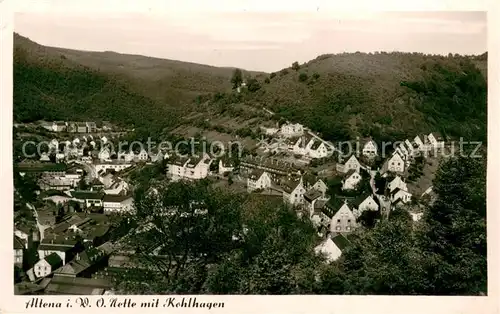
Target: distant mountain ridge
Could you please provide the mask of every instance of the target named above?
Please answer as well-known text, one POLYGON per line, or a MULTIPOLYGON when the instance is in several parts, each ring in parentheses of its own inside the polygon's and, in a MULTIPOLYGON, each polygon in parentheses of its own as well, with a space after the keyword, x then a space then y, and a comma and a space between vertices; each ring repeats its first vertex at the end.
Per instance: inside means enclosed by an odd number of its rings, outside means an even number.
POLYGON ((16 33, 14 39, 14 120, 18 122, 38 120, 81 119, 101 119, 148 129, 148 133, 157 133, 176 125, 191 112, 202 113, 210 120, 210 111, 202 112, 197 103, 209 101, 212 107, 223 101, 225 106, 240 103, 258 108, 264 106, 285 119, 300 122, 321 133, 325 138, 334 140, 365 136, 380 138, 400 138, 421 132, 440 131, 448 135, 486 139, 487 52, 480 56, 434 56, 417 53, 355 53, 320 56, 297 67, 290 67, 275 73, 242 71, 245 78, 253 77, 252 92, 244 89, 240 95, 233 91, 230 80, 235 68, 222 68, 192 63, 111 52, 92 52, 42 46, 16 33))

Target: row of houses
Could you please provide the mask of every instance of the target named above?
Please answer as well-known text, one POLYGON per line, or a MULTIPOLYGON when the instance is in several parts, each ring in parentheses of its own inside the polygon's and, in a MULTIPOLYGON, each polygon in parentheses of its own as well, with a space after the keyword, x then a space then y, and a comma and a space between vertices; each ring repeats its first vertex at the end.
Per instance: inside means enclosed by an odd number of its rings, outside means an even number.
POLYGON ((95 122, 70 122, 60 121, 56 121, 52 123, 44 126, 47 129, 54 132, 60 132, 81 133, 93 133, 97 131, 97 127, 95 122))

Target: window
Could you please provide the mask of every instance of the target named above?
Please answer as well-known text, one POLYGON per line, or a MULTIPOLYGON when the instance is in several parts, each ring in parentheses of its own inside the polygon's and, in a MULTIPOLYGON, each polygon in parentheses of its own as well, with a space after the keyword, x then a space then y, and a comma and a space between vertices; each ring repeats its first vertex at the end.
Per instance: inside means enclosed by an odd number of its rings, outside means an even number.
POLYGON ((340 221, 342 220, 338 219, 337 222, 340 223, 340 221))
POLYGON ((337 226, 336 229, 338 231, 342 230, 341 229, 340 226, 337 226))
POLYGON ((352 221, 349 219, 346 221, 349 223, 352 221))
POLYGON ((349 226, 345 228, 347 229, 345 230, 350 231, 350 227, 349 226))

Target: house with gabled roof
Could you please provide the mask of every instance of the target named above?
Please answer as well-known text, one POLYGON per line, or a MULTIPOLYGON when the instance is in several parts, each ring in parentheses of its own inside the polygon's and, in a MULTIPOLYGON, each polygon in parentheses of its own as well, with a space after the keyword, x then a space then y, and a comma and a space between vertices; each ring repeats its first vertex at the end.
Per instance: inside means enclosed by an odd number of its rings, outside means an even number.
POLYGON ((311 212, 315 211, 314 210, 314 206, 316 202, 323 199, 323 195, 322 192, 315 189, 309 189, 309 190, 305 192, 303 196, 304 198, 304 204, 307 210, 311 212))
POLYGON ((401 155, 395 152, 384 164, 382 168, 381 173, 386 175, 387 172, 403 173, 405 168, 405 162, 401 156, 401 155))
POLYGON ((141 150, 137 156, 136 156, 139 161, 147 161, 149 157, 149 155, 145 149, 141 149, 141 150))
POLYGON ((111 153, 109 149, 110 148, 105 147, 100 150, 98 156, 99 160, 103 161, 107 161, 111 160, 111 153))
POLYGON ((296 206, 304 204, 304 195, 306 191, 304 186, 302 177, 293 177, 283 180, 279 183, 283 191, 283 198, 284 202, 293 205, 291 206, 296 206))
POLYGON ((42 259, 51 254, 54 253, 58 254, 60 256, 63 265, 71 258, 74 251, 78 249, 77 246, 78 242, 73 239, 70 239, 66 237, 54 235, 54 237, 50 238, 44 238, 41 242, 37 249, 39 258, 42 259))
POLYGON ((310 149, 314 143, 315 142, 314 138, 310 135, 306 133, 300 137, 298 139, 294 145, 293 148, 293 153, 299 155, 306 155, 309 153, 310 149))
POLYGON ((22 268, 23 264, 23 260, 24 252, 28 247, 27 240, 22 239, 15 235, 14 236, 14 265, 19 267, 22 268))
POLYGON ((229 158, 225 157, 226 158, 221 158, 219 161, 218 169, 218 173, 222 175, 229 173, 233 171, 235 167, 234 162, 232 162, 229 158))
POLYGON ((361 174, 357 171, 353 169, 351 169, 343 176, 342 185, 342 190, 351 190, 355 189, 357 185, 361 182, 362 178, 361 174))
POLYGON ((134 201, 132 195, 117 195, 107 194, 102 198, 104 213, 108 214, 113 213, 120 213, 131 212, 133 209, 134 201))
POLYGON ((440 133, 436 132, 432 132, 427 136, 431 147, 436 148, 443 148, 445 143, 445 139, 444 138, 440 133))
POLYGON ((61 132, 66 131, 67 126, 66 122, 62 121, 56 121, 52 123, 52 131, 57 132, 61 132))
POLYGON ((397 187, 390 193, 390 197, 391 203, 395 204, 396 202, 400 201, 404 204, 411 202, 412 196, 412 194, 407 191, 403 190, 398 187, 397 187))
POLYGON ((104 195, 105 194, 99 191, 69 191, 70 196, 76 201, 81 202, 79 203, 84 203, 86 207, 93 207, 91 206, 101 207, 102 205, 102 199, 104 195))
POLYGON ((304 126, 298 123, 296 124, 289 123, 291 122, 286 122, 286 123, 282 125, 280 129, 280 133, 283 137, 287 137, 300 136, 304 133, 304 126))
POLYGON ((402 178, 398 175, 396 175, 396 176, 393 180, 388 183, 387 187, 390 193, 391 192, 398 188, 405 191, 407 191, 408 190, 407 185, 402 178))
POLYGON ((315 140, 309 149, 309 156, 312 158, 321 159, 319 158, 324 158, 328 157, 329 153, 329 151, 327 146, 323 141, 315 140))
POLYGON ((105 252, 94 247, 88 247, 83 251, 75 255, 74 259, 65 265, 61 267, 54 272, 54 276, 73 277, 90 277, 90 275, 96 271, 96 266, 103 263, 102 262, 106 259, 107 255, 105 252))
POLYGON ((356 222, 356 218, 354 214, 348 204, 346 200, 342 200, 338 198, 333 198, 326 204, 334 213, 330 222, 330 232, 335 233, 348 233, 353 231, 357 226, 356 222))
POLYGON ((363 142, 362 154, 367 157, 370 158, 377 156, 378 152, 377 144, 373 140, 369 140, 364 143, 363 142))
POLYGON ((63 265, 63 261, 60 256, 56 253, 51 253, 38 261, 34 266, 34 273, 37 278, 41 278, 47 276, 57 269, 63 265))
POLYGON ((358 218, 359 218, 364 211, 378 211, 379 209, 379 205, 371 193, 366 193, 356 197, 353 201, 352 199, 351 203, 353 207, 353 213, 357 219, 358 218))
POLYGON ((347 203, 347 200, 342 200, 338 198, 332 198, 327 204, 334 212, 330 222, 330 232, 335 232, 340 233, 347 232, 351 232, 355 230, 357 226, 356 221, 356 217, 347 203))
POLYGON ((358 160, 355 155, 351 155, 347 161, 343 165, 339 164, 337 166, 337 170, 340 172, 346 173, 350 170, 355 170, 358 172, 360 172, 361 166, 360 162, 358 160))
POLYGON ((265 171, 260 169, 254 169, 249 175, 247 179, 247 191, 250 192, 257 190, 264 190, 268 189, 272 187, 272 179, 270 175, 265 171))

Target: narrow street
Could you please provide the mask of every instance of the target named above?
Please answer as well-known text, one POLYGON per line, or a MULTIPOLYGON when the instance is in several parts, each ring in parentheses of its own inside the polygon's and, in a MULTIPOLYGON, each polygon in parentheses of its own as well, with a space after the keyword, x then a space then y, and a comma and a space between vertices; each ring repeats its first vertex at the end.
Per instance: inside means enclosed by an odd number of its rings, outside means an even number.
POLYGON ((40 235, 40 240, 41 242, 44 238, 44 233, 45 229, 49 228, 49 226, 42 225, 39 221, 38 216, 38 214, 35 207, 32 205, 28 203, 27 202, 27 207, 31 209, 33 212, 34 216, 36 220, 37 227, 39 231, 40 235))

